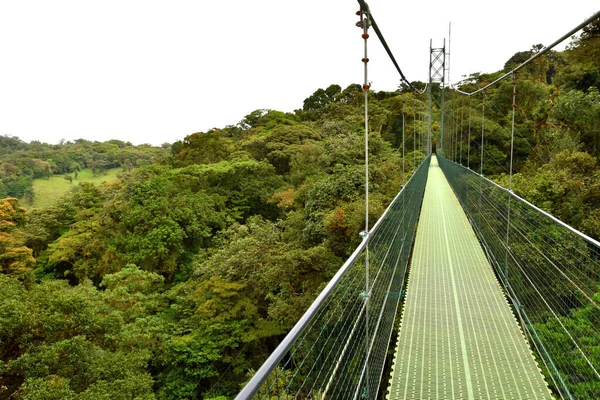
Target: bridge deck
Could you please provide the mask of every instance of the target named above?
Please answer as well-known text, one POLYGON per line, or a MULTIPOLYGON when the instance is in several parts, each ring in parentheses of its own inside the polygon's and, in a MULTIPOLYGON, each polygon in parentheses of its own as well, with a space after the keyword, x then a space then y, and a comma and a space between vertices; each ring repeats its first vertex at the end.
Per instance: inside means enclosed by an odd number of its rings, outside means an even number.
POLYGON ((469 222, 438 164, 434 156, 431 163, 415 244, 401 326, 387 399, 547 399, 552 398, 525 338, 512 312, 469 222))

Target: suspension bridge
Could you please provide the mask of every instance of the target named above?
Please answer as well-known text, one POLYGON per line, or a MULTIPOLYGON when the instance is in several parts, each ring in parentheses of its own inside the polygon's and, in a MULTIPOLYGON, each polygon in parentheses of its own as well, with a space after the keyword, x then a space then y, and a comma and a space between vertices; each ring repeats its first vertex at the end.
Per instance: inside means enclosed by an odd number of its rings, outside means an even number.
POLYGON ((513 78, 513 107, 509 188, 502 187, 483 176, 485 107, 482 111, 481 164, 479 172, 473 171, 456 138, 449 137, 445 143, 443 99, 441 109, 441 139, 436 144, 431 137, 431 83, 444 81, 444 49, 431 49, 429 84, 428 140, 421 148, 428 155, 371 229, 368 220, 368 114, 367 43, 369 27, 373 27, 405 83, 414 90, 401 71, 365 2, 360 0, 359 17, 365 43, 365 171, 367 212, 362 242, 298 322, 239 394, 236 399, 553 399, 600 398, 600 356, 598 344, 588 338, 600 329, 600 244, 513 193, 512 184, 516 72, 600 16, 599 12, 504 76, 473 93, 457 92, 470 97, 507 78, 513 78))

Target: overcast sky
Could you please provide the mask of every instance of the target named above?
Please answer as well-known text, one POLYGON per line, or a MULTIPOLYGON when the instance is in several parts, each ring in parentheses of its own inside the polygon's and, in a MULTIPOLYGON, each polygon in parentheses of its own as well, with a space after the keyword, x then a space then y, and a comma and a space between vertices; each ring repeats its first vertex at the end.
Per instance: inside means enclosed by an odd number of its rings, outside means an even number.
MULTIPOLYGON (((0 0, 0 135, 17 136, 26 141, 37 140, 52 143, 80 138, 102 141, 112 139, 151 144, 171 143, 195 132, 236 124, 253 110, 265 108, 291 112, 317 89, 335 83, 343 87, 353 83, 362 83, 362 31, 356 27, 357 0, 173 0, 169 1, 139 0, 17 0, 0 0)), ((531 0, 486 2, 470 0, 431 0, 427 1, 369 0, 371 11, 409 81, 427 81, 430 38, 435 47, 441 47, 451 20, 450 78, 453 83, 474 72, 492 72, 500 69, 515 52, 527 50, 537 43, 548 45, 600 9, 598 0, 575 0, 561 4, 531 0)), ((369 42, 370 78, 374 90, 395 90, 400 80, 372 30, 369 42)))

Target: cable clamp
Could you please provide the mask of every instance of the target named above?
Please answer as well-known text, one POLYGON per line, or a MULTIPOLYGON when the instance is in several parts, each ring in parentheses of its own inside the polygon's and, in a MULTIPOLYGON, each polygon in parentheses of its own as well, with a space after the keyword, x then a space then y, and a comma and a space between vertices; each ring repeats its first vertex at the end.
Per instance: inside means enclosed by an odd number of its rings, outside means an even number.
POLYGON ((360 10, 356 12, 356 15, 360 17, 360 19, 356 24, 356 26, 362 29, 367 29, 371 26, 371 22, 367 11, 360 10))
MULTIPOLYGON (((367 26, 367 30, 371 25, 371 23, 369 18, 364 18, 357 22, 356 21, 356 26, 362 29, 364 29, 364 25, 366 22, 367 26)), ((368 34, 367 37, 364 37, 363 35, 363 39, 368 39, 368 34)))

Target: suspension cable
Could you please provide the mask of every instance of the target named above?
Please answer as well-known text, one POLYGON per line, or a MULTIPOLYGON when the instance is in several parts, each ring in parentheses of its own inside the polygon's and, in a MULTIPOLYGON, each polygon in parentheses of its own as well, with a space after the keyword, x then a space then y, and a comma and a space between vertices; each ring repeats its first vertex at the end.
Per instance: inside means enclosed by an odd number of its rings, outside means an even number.
POLYGON ((407 84, 410 88, 416 92, 424 93, 427 88, 427 86, 421 91, 417 90, 408 80, 402 71, 393 54, 388 45, 371 12, 367 3, 363 0, 357 0, 360 6, 361 12, 368 16, 368 19, 376 34, 387 53, 395 67, 397 71, 400 75, 403 82, 407 84))
POLYGON ((523 62, 513 69, 485 86, 479 89, 472 92, 467 92, 456 89, 459 93, 470 96, 483 91, 488 88, 496 84, 506 78, 513 75, 525 66, 546 53, 568 38, 575 34, 578 31, 600 17, 600 10, 591 17, 587 19, 551 44, 549 46, 545 47, 527 60, 523 62))

